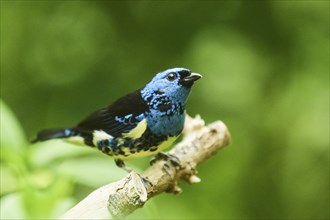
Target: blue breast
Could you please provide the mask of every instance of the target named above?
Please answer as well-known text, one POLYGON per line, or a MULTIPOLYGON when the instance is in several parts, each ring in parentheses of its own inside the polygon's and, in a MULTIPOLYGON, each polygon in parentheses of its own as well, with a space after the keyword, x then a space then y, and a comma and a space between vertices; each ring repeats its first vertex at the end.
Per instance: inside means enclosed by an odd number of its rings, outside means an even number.
POLYGON ((152 109, 146 114, 147 124, 151 132, 156 135, 163 136, 176 136, 181 133, 182 130, 184 125, 185 119, 185 111, 177 111, 177 110, 168 115, 169 114, 161 114, 163 113, 156 109, 152 109))

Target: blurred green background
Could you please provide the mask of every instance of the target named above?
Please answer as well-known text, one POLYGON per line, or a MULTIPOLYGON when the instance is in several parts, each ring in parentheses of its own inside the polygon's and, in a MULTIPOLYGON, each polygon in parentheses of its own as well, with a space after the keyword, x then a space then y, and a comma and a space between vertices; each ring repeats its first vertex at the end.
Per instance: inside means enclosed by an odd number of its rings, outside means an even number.
MULTIPOLYGON (((191 115, 200 114, 209 123, 216 120, 223 120, 229 128, 233 139, 232 145, 222 151, 198 168, 202 182, 192 186, 182 182, 183 193, 179 195, 163 194, 149 201, 144 208, 133 214, 131 218, 205 218, 228 219, 329 219, 329 1, 316 1, 50 1, 1 1, 1 219, 44 218, 56 218, 97 187, 124 177, 127 173, 115 167, 112 159, 89 148, 82 148, 56 141, 32 145, 28 143, 41 128, 71 126, 93 111, 142 86, 157 72, 172 67, 186 67, 205 76, 194 86, 187 108, 191 115)), ((136 170, 143 170, 147 166, 149 158, 131 162, 136 170)))

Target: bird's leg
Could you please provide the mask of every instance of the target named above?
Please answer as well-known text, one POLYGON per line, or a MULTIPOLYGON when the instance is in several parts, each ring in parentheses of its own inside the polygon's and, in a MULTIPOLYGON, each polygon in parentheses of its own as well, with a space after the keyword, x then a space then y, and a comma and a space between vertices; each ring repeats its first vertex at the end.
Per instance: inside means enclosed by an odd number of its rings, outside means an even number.
MULTIPOLYGON (((126 167, 124 161, 120 159, 115 159, 115 162, 118 167, 123 169, 127 172, 129 173, 133 172, 133 170, 126 167)), ((142 180, 145 185, 148 185, 153 186, 153 185, 150 180, 146 177, 142 177, 141 175, 136 173, 142 180)))
POLYGON ((115 159, 115 162, 118 167, 123 169, 127 172, 130 173, 132 170, 126 167, 124 161, 120 159, 115 159))
POLYGON ((150 161, 150 165, 153 165, 156 161, 161 160, 170 161, 173 166, 179 169, 181 168, 181 163, 179 159, 179 158, 172 154, 168 153, 158 152, 160 153, 156 154, 154 158, 150 161))
POLYGON ((144 184, 144 185, 148 185, 152 187, 153 185, 153 183, 147 178, 149 177, 144 177, 139 174, 138 173, 138 177, 139 175, 142 180, 144 184))

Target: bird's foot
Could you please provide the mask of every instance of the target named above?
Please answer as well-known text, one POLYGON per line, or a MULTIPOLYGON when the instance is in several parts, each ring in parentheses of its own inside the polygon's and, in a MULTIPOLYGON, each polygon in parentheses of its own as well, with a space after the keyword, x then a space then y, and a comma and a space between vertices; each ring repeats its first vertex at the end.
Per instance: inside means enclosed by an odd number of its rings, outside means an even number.
POLYGON ((133 170, 131 169, 126 167, 126 166, 123 160, 119 159, 115 159, 115 163, 118 167, 123 169, 127 172, 129 173, 133 170))
POLYGON ((154 158, 150 161, 150 165, 153 165, 156 161, 161 160, 163 160, 171 162, 171 163, 175 168, 180 169, 181 167, 181 163, 179 159, 179 158, 172 154, 168 153, 158 152, 160 153, 156 154, 154 158))
POLYGON ((152 182, 147 178, 149 177, 144 177, 139 174, 138 174, 142 180, 145 186, 148 185, 151 187, 154 186, 152 182))
MULTIPOLYGON (((124 161, 120 159, 115 159, 115 162, 118 167, 124 169, 127 173, 131 174, 129 173, 134 172, 132 169, 126 167, 124 161)), ((141 179, 143 181, 144 185, 148 185, 153 186, 152 182, 146 177, 141 176, 140 174, 136 173, 141 179)))

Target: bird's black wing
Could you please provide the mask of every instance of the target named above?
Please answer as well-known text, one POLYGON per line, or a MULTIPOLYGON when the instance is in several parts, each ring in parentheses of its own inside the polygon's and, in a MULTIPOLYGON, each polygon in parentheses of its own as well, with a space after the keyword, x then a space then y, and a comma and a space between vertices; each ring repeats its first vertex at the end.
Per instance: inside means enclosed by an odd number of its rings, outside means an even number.
POLYGON ((145 112, 148 111, 148 107, 146 103, 141 96, 140 89, 119 99, 112 104, 93 113, 77 125, 74 129, 85 132, 92 132, 96 130, 101 130, 107 133, 113 137, 120 137, 123 133, 127 133, 131 130, 135 128, 144 118, 145 112))

